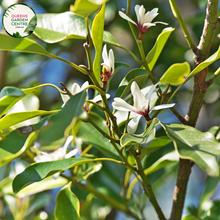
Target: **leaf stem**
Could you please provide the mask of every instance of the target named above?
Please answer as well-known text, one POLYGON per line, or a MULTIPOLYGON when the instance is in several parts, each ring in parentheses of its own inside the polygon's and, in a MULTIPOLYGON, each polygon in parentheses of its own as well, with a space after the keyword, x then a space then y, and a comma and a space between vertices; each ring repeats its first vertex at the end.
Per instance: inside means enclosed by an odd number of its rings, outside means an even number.
POLYGON ((141 162, 140 158, 136 157, 135 160, 136 158, 137 167, 138 171, 137 171, 141 177, 145 186, 146 186, 147 192, 147 194, 151 203, 153 206, 157 214, 159 219, 162 220, 166 220, 166 219, 156 199, 156 198, 152 189, 152 187, 147 177, 144 172, 141 162))

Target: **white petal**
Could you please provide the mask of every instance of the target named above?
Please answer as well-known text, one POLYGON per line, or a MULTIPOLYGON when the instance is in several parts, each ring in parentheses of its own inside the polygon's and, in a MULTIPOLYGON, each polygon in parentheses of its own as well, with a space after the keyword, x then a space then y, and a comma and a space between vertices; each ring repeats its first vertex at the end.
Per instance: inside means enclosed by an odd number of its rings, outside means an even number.
POLYGON ((70 158, 74 156, 78 153, 78 149, 76 148, 72 150, 64 156, 66 157, 64 158, 70 158))
MULTIPOLYGON (((102 99, 101 95, 98 95, 91 100, 91 101, 96 102, 94 103, 101 101, 102 99)), ((110 95, 108 94, 106 94, 106 98, 109 99, 110 97, 110 95)))
POLYGON ((87 81, 82 85, 80 90, 82 91, 83 90, 89 86, 89 82, 87 81))
POLYGON ((142 24, 144 23, 144 18, 145 14, 144 16, 145 12, 145 9, 143 5, 142 5, 139 10, 139 23, 142 24))
POLYGON ((125 14, 123 12, 119 11, 119 15, 124 19, 136 25, 137 27, 137 24, 125 14))
POLYGON ((118 110, 124 111, 128 111, 137 112, 137 111, 134 107, 130 105, 122 99, 120 98, 114 98, 114 102, 112 104, 113 107, 118 110))
POLYGON ((107 50, 107 45, 105 44, 103 48, 102 55, 103 60, 105 64, 108 63, 108 59, 107 50))
POLYGON ((138 24, 139 22, 139 18, 140 20, 139 15, 139 10, 141 6, 140 5, 136 5, 135 7, 135 11, 137 18, 138 24))
POLYGON ((139 115, 138 116, 134 118, 128 123, 127 130, 129 134, 134 134, 136 132, 140 119, 140 118, 143 116, 139 115))
POLYGON ((153 85, 147 94, 146 96, 145 94, 146 99, 149 100, 150 103, 152 93, 156 91, 157 91, 156 86, 161 82, 156 83, 154 86, 153 85))
POLYGON ((110 65, 112 69, 112 75, 114 72, 115 67, 114 69, 114 67, 115 63, 113 50, 111 49, 110 48, 109 55, 109 59, 110 65))
POLYGON ((75 82, 72 86, 71 91, 72 94, 74 95, 80 92, 81 90, 80 86, 76 83, 75 82))
POLYGON ((159 23, 159 24, 168 25, 168 23, 157 21, 158 22, 154 22, 154 24, 159 23))
POLYGON ((60 94, 62 99, 65 104, 70 98, 68 95, 60 94))
POLYGON ((151 110, 151 111, 156 110, 165 109, 166 108, 170 108, 174 106, 176 104, 174 103, 172 104, 165 104, 154 106, 151 110))
POLYGON ((155 8, 151 10, 150 13, 150 22, 160 13, 156 13, 158 12, 158 8, 155 8))
POLYGON ((148 106, 149 102, 147 100, 144 96, 139 87, 135 81, 133 81, 131 85, 131 92, 133 96, 134 100, 134 107, 139 111, 145 111, 143 110, 148 109, 148 106))
POLYGON ((143 25, 144 27, 147 26, 145 27, 157 26, 153 23, 144 23, 143 25))

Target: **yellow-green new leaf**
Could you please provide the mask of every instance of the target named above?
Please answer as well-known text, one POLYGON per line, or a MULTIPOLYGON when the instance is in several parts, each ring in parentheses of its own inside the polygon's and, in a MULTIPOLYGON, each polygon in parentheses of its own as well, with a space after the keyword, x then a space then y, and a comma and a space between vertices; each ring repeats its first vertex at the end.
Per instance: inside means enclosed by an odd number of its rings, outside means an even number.
POLYGON ((190 67, 188 63, 186 62, 182 63, 180 63, 174 64, 168 68, 168 69, 160 79, 160 82, 163 83, 170 83, 172 85, 178 85, 184 82, 186 77, 190 72, 190 67))
POLYGON ((96 53, 93 65, 93 69, 95 74, 95 76, 98 82, 100 83, 100 75, 101 65, 102 47, 103 38, 104 24, 105 8, 105 4, 103 4, 100 11, 98 13, 95 18, 93 22, 92 29, 92 39, 95 49, 96 53))
POLYGON ((80 212, 80 204, 78 199, 75 194, 71 191, 71 181, 69 184, 63 187, 60 191, 57 196, 56 202, 55 213, 55 219, 58 220, 67 220, 72 219, 77 220, 81 220, 79 210, 80 212))

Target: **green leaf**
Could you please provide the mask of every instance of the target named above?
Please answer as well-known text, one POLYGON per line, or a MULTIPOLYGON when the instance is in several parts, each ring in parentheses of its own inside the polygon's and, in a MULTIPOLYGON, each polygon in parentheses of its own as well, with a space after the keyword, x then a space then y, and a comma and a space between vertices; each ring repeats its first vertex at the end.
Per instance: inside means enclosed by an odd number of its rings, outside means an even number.
MULTIPOLYGON (((50 13, 38 15, 37 14, 38 22, 37 26, 34 32, 35 35, 44 41, 48 43, 54 43, 59 42, 66 39, 86 39, 87 33, 86 23, 85 18, 78 15, 74 14, 71 12, 64 12, 66 13, 62 13, 54 14, 50 13)), ((103 37, 103 41, 106 43, 113 44, 117 46, 117 43, 113 36, 109 32, 105 31, 104 30, 103 37)), ((90 21, 89 19, 89 27, 91 30, 92 23, 91 19, 90 21)))
POLYGON ((17 97, 23 97, 25 95, 23 91, 15 87, 9 86, 7 86, 3 88, 0 93, 0 98, 3 98, 4 96, 17 97))
POLYGON ((105 9, 105 4, 103 4, 101 8, 97 14, 93 22, 92 27, 92 39, 94 46, 96 52, 94 61, 93 66, 94 73, 96 78, 99 83, 101 83, 100 75, 101 69, 101 65, 102 49, 103 33, 104 27, 105 9))
POLYGON ((0 130, 2 130, 11 126, 19 123, 24 121, 35 117, 50 114, 58 112, 56 111, 48 111, 39 110, 35 111, 32 111, 20 112, 8 114, 1 119, 0 120, 0 130))
MULTIPOLYGON (((12 96, 11 94, 10 96, 11 92, 9 95, 5 95, 1 98, 0 99, 0 117, 10 109, 11 107, 25 96, 39 88, 46 86, 50 86, 54 87, 59 90, 60 89, 51 84, 43 84, 38 86, 26 89, 21 89, 19 93, 23 95, 21 96, 19 96, 13 95, 14 93, 18 94, 18 90, 20 90, 16 88, 16 93, 14 88, 13 92, 12 96)), ((3 87, 3 89, 2 92, 4 89, 3 87)), ((11 91, 12 93, 12 90, 11 91)))
MULTIPOLYGON (((58 141, 63 138, 64 138, 64 133, 66 129, 71 123, 73 119, 73 118, 81 116, 84 112, 83 105, 85 102, 87 94, 86 91, 81 91, 83 92, 78 93, 70 98, 63 108, 58 112, 51 115, 46 118, 43 119, 44 123, 40 130, 36 141, 39 142, 42 147, 47 147, 51 145, 59 145, 56 147, 59 147, 60 143, 56 141, 58 141)), ((40 121, 39 124, 41 123, 40 121)))
POLYGON ((134 144, 140 144, 145 148, 150 145, 153 141, 155 136, 156 129, 155 129, 159 122, 160 121, 156 118, 154 118, 150 125, 142 134, 138 135, 124 134, 121 138, 120 143, 121 141, 121 146, 124 147, 134 144))
POLYGON ((60 191, 57 196, 56 202, 55 213, 55 219, 58 220, 69 220, 70 218, 76 220, 81 220, 80 215, 80 204, 78 199, 75 195, 71 190, 71 181, 69 184, 63 187, 60 191))
POLYGON ((216 52, 204 61, 197 66, 188 76, 188 78, 191 78, 199 72, 207 67, 220 58, 220 46, 217 52, 216 52))
POLYGON ((108 1, 106 0, 76 0, 74 4, 70 6, 70 11, 84 17, 88 17, 89 15, 97 10, 98 10, 99 7, 106 2, 108 1))
POLYGON ((170 35, 175 29, 170 27, 169 28, 165 28, 162 32, 158 37, 155 44, 151 50, 148 54, 146 58, 149 66, 150 70, 152 70, 162 51, 170 35))
POLYGON ((93 162, 93 159, 83 158, 71 158, 67 159, 64 159, 55 161, 45 162, 36 163, 29 166, 21 173, 17 175, 13 181, 13 185, 12 183, 14 193, 18 193, 19 191, 32 183, 41 181, 42 180, 49 176, 51 176, 56 173, 61 172, 67 169, 72 168, 79 165, 90 162, 93 162))
MULTIPOLYGON (((117 152, 107 138, 103 137, 103 135, 98 131, 89 123, 82 122, 80 126, 76 137, 79 138, 81 138, 83 142, 87 143, 85 144, 90 144, 92 145, 103 153, 111 158, 118 159, 119 157, 117 152)), ((90 112, 90 116, 97 125, 104 131, 105 131, 107 135, 108 133, 105 120, 98 115, 94 113, 90 112)))
POLYGON ((36 137, 36 133, 31 131, 33 131, 33 130, 32 126, 27 126, 18 129, 12 132, 2 140, 0 140, 0 167, 8 163, 18 157, 23 153, 31 146, 34 141, 36 137))
POLYGON ((160 82, 163 83, 170 83, 172 85, 178 85, 184 82, 186 77, 189 73, 190 71, 190 67, 188 63, 186 62, 182 63, 180 63, 174 64, 168 68, 168 69, 160 79, 160 82))
POLYGON ((148 74, 145 69, 141 69, 137 68, 132 70, 124 77, 119 86, 116 92, 115 97, 119 97, 124 98, 130 91, 131 82, 136 81, 140 88, 143 87, 143 86, 147 79, 148 78, 148 74))
POLYGON ((33 32, 35 30, 37 23, 37 16, 35 15, 30 21, 27 27, 24 32, 30 32, 28 31, 33 32))
POLYGON ((171 140, 165 136, 164 137, 162 136, 163 137, 158 137, 154 139, 152 143, 146 148, 142 149, 142 151, 141 156, 144 157, 146 155, 148 155, 161 148, 162 147, 163 147, 172 142, 172 140, 171 140))
POLYGON ((180 158, 187 159, 191 160, 201 168, 205 172, 209 175, 215 177, 219 176, 218 156, 220 153, 220 144, 215 139, 211 133, 207 132, 204 133, 192 127, 184 125, 178 124, 161 124, 165 130, 169 138, 173 140, 175 148, 179 154, 180 158))
POLYGON ((204 202, 208 201, 213 195, 216 190, 217 187, 220 180, 220 177, 214 178, 215 177, 210 177, 208 176, 205 182, 205 184, 203 188, 203 190, 200 196, 200 201, 199 210, 201 211, 203 210, 203 206, 204 202))
POLYGON ((0 50, 7 51, 16 51, 29 53, 33 53, 42 55, 50 57, 56 59, 60 60, 66 63, 80 71, 84 73, 85 74, 87 74, 87 72, 77 65, 69 61, 62 58, 49 53, 39 44, 32 40, 25 38, 19 39, 21 38, 13 38, 10 36, 9 35, 0 33, 0 50))

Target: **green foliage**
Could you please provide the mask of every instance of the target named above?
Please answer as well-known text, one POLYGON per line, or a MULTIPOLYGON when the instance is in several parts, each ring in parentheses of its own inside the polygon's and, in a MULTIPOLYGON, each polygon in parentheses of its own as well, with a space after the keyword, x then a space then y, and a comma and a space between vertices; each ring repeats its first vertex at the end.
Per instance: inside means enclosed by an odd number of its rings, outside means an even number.
MULTIPOLYGON (((201 83, 206 89, 197 91, 199 94, 191 105, 196 110, 203 101, 203 97, 210 84, 216 82, 219 71, 218 66, 212 64, 220 58, 220 48, 210 56, 202 54, 201 62, 190 72, 190 60, 182 42, 177 45, 181 38, 178 31, 171 27, 161 30, 159 25, 151 25, 149 30, 139 32, 141 24, 142 14, 138 14, 139 28, 130 23, 131 33, 135 39, 131 41, 126 28, 120 36, 120 17, 113 14, 116 9, 116 1, 96 0, 76 0, 68 12, 70 1, 63 2, 59 10, 55 11, 46 1, 36 1, 45 8, 50 7, 45 14, 38 15, 29 22, 26 32, 32 32, 37 24, 34 35, 29 38, 13 38, 5 34, 0 34, 0 50, 11 52, 15 51, 20 53, 7 53, 9 61, 4 67, 4 53, 1 54, 0 83, 0 161, 0 199, 0 219, 41 219, 40 212, 50 200, 46 191, 63 186, 57 196, 54 214, 49 214, 48 219, 64 220, 69 219, 83 220, 104 219, 114 219, 119 211, 134 219, 149 219, 148 213, 149 205, 146 201, 150 201, 160 220, 166 219, 157 197, 164 189, 168 178, 175 178, 179 158, 193 161, 207 176, 197 207, 189 207, 188 216, 183 217, 184 220, 219 220, 219 201, 212 201, 211 198, 215 192, 220 179, 219 164, 218 159, 220 154, 219 127, 205 127, 205 133, 201 129, 187 126, 191 111, 186 118, 179 113, 180 107, 187 105, 181 95, 187 89, 182 86, 201 71, 208 71, 210 80, 201 83), (69 71, 68 79, 77 77, 90 82, 86 89, 75 83, 70 87, 63 77, 62 90, 53 84, 42 84, 32 87, 36 82, 32 83, 31 78, 43 79, 42 74, 49 74, 53 72, 43 71, 48 62, 41 55, 64 62, 80 72, 69 71), (39 109, 25 110, 19 109, 14 111, 15 104, 33 92, 42 102, 39 109), (21 70, 22 80, 19 85, 1 79, 2 70, 18 66, 21 70), (111 67, 111 60, 105 61, 106 69, 102 67, 102 54, 104 43, 114 49, 115 69, 114 73, 108 72, 106 68, 111 67), (25 71, 20 67, 29 60, 30 53, 33 61, 38 60, 37 66, 26 82, 25 71), (132 126, 137 116, 143 116, 138 125, 138 132, 132 135, 127 133, 127 125, 132 126), (54 87, 61 94, 64 103, 56 96, 48 99, 52 94, 43 89, 47 86, 54 87), (62 52, 72 55, 69 60, 63 58, 62 52), (179 124, 173 122, 172 114, 179 120, 179 124), (167 107, 173 107, 165 114, 161 114, 167 107), (104 76, 108 74, 102 82, 100 75, 104 76), (142 90, 137 90, 135 82, 142 90), (28 119, 36 119, 35 124, 28 119), (70 99, 64 101, 63 95, 70 99), (177 86, 176 91, 172 90, 173 86, 177 86), (169 88, 162 84, 171 84, 169 88), (178 93, 177 100, 173 97, 178 93), (112 109, 112 102, 116 110, 112 109), (175 107, 169 103, 176 103, 175 107), (40 93, 39 88, 43 88, 40 93)), ((194 53, 197 49, 187 29, 175 2, 169 0, 173 14, 178 20, 188 44, 194 53)), ((181 215, 185 192, 180 190, 177 199, 177 207, 175 212, 181 215)), ((127 16, 133 16, 135 10, 130 6, 136 2, 127 1, 127 16)), ((219 109, 217 96, 215 104, 208 106, 209 113, 219 109)), ((151 17, 158 16, 157 12, 153 9, 151 17)), ((22 102, 25 108, 33 104, 22 102)), ((151 1, 146 9, 151 11, 151 1)), ((205 122, 204 115, 200 119, 205 122)), ((169 20, 169 15, 164 21, 169 20)), ((60 76, 66 75, 60 72, 60 76)), ((180 179, 185 177, 176 176, 180 179)), ((196 32, 194 38, 198 37, 196 32)))

